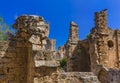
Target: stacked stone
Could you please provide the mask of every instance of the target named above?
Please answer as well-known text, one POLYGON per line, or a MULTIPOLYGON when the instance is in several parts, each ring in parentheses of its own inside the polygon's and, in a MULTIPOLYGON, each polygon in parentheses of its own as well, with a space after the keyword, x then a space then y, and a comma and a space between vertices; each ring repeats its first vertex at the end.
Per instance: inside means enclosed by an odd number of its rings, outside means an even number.
POLYGON ((91 66, 92 72, 94 72, 97 76, 98 74, 99 79, 101 82, 102 83, 119 83, 119 72, 114 70, 118 69, 119 71, 119 46, 120 48, 119 43, 120 43, 119 38, 120 40, 119 30, 113 30, 109 28, 108 29, 107 22, 107 10, 103 10, 103 11, 95 13, 95 26, 92 30, 90 35, 91 35, 89 42, 89 49, 90 47, 89 51, 91 59, 91 66), (110 69, 113 69, 112 74, 110 70, 110 69))
POLYGON ((70 24, 70 29, 69 40, 68 38, 69 41, 74 43, 78 42, 78 26, 75 22, 71 21, 70 24))
POLYGON ((21 41, 15 40, 17 41, 12 41, 8 43, 5 44, 5 46, 7 45, 6 51, 5 49, 4 52, 4 57, 3 54, 0 61, 1 65, 0 70, 4 70, 2 71, 4 72, 0 71, 2 73, 3 77, 3 79, 1 79, 0 83, 28 83, 27 79, 28 77, 27 78, 28 72, 28 61, 27 59, 29 55, 30 52, 31 54, 30 48, 29 50, 29 46, 31 49, 31 45, 30 47, 28 43, 27 45, 27 42, 21 41))
POLYGON ((29 40, 30 42, 34 44, 33 47, 33 49, 37 50, 37 46, 39 43, 38 49, 40 49, 44 48, 45 44, 46 44, 46 40, 48 36, 49 32, 49 27, 47 23, 46 25, 46 23, 42 17, 33 15, 24 15, 19 17, 16 19, 16 23, 12 26, 16 29, 17 29, 16 37, 19 38, 21 38, 25 40, 29 40))
POLYGON ((48 50, 55 51, 56 47, 56 40, 54 39, 47 39, 46 49, 48 50))
POLYGON ((104 10, 100 12, 96 12, 95 15, 95 20, 94 18, 95 22, 95 28, 96 28, 101 31, 103 30, 101 29, 106 30, 104 29, 108 28, 107 23, 107 10, 104 10))

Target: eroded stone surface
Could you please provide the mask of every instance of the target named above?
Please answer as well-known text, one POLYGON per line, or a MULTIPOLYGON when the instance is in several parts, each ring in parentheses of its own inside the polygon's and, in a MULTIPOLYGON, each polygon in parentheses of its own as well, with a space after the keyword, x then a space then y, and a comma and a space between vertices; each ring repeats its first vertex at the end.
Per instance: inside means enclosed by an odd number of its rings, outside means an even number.
MULTIPOLYGON (((68 40, 70 39, 67 40, 70 41, 66 43, 65 46, 66 51, 65 55, 69 56, 68 59, 67 66, 67 70, 70 71, 74 71, 72 72, 79 71, 83 71, 83 72, 87 71, 91 71, 95 73, 99 78, 101 82, 102 83, 119 83, 120 80, 118 78, 120 74, 118 71, 120 70, 120 59, 119 61, 120 55, 120 45, 119 47, 120 41, 120 30, 112 30, 112 29, 108 27, 107 22, 107 10, 102 10, 104 11, 96 12, 95 15, 95 19, 94 17, 95 23, 95 25, 90 32, 90 33, 85 40, 80 40, 76 43, 71 43, 73 42, 68 40), (113 72, 117 74, 115 76, 110 72, 111 70, 111 68, 113 72)), ((70 32, 74 35, 76 32, 74 29, 72 32, 72 28, 71 26, 70 32)), ((72 34, 68 35, 71 36, 71 35, 72 34)), ((72 24, 74 24, 73 22, 72 24)), ((76 35, 75 37, 77 37, 76 35)), ((70 36, 69 38, 71 38, 70 36)))
POLYGON ((84 40, 79 40, 78 35, 78 26, 73 20, 70 24, 70 32, 68 40, 65 45, 61 47, 57 52, 55 49, 55 40, 52 40, 48 39, 49 30, 49 26, 48 25, 42 17, 33 15, 25 15, 18 17, 18 18, 13 26, 13 27, 17 29, 17 31, 16 36, 11 39, 11 41, 7 42, 0 42, 0 83, 119 83, 120 81, 120 53, 119 55, 120 49, 119 45, 120 43, 120 30, 113 30, 109 28, 108 29, 107 20, 107 12, 108 11, 104 10, 103 11, 95 13, 95 25, 93 29, 91 31, 88 37, 84 40), (59 68, 60 62, 55 60, 56 56, 59 53, 60 56, 63 56, 68 58, 67 66, 67 70, 68 72, 63 71, 59 68), (99 78, 100 82, 98 80, 99 78))
POLYGON ((41 78, 35 79, 35 83, 46 83, 44 82, 49 83, 100 83, 95 75, 91 72, 83 72, 85 73, 81 72, 71 72, 67 73, 62 73, 56 74, 58 73, 53 73, 50 77, 49 79, 48 76, 43 77, 41 78), (46 79, 48 80, 43 80, 46 79))
POLYGON ((24 15, 19 17, 16 19, 15 25, 14 23, 13 27, 16 29, 17 29, 16 37, 17 37, 28 40, 33 44, 33 48, 34 50, 43 49, 44 47, 45 44, 46 46, 46 40, 48 36, 49 32, 49 26, 42 17, 33 15, 24 15))

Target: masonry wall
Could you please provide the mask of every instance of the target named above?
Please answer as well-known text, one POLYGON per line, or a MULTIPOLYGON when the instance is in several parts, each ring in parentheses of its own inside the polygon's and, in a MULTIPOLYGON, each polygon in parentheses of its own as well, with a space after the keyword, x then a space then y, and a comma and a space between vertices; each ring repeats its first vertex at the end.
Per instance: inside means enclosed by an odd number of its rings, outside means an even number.
POLYGON ((119 72, 115 70, 119 70, 120 66, 119 59, 120 59, 119 55, 120 51, 119 48, 120 50, 120 39, 119 41, 120 37, 120 31, 118 30, 113 30, 107 26, 107 11, 105 10, 100 12, 99 12, 95 14, 95 26, 91 31, 91 33, 89 39, 89 50, 91 62, 91 66, 92 72, 93 72, 98 76, 100 81, 102 82, 100 83, 119 83, 119 72), (111 70, 112 68, 112 72, 111 70))
POLYGON ((55 51, 56 49, 56 40, 54 39, 47 39, 46 49, 48 50, 55 51))
POLYGON ((4 71, 2 72, 4 76, 3 75, 3 79, 2 82, 5 83, 33 83, 32 81, 31 74, 29 77, 30 78, 28 81, 28 76, 27 75, 29 74, 28 63, 29 59, 28 61, 28 56, 29 56, 33 53, 31 53, 32 51, 30 50, 32 50, 30 45, 28 44, 30 43, 26 43, 22 41, 16 41, 18 42, 13 41, 9 43, 8 46, 8 47, 5 52, 6 52, 5 54, 1 59, 1 63, 2 67, 0 68, 4 71))
POLYGON ((69 61, 69 65, 68 70, 72 72, 90 72, 91 71, 90 64, 91 66, 89 51, 88 53, 89 48, 88 50, 88 44, 87 40, 83 41, 79 41, 76 48, 75 49, 72 54, 72 56, 69 61))

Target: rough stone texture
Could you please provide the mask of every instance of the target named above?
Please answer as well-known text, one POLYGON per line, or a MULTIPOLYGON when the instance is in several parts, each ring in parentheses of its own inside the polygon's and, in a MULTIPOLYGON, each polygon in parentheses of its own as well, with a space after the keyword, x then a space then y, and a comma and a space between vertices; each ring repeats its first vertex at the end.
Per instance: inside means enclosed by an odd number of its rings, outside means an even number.
MULTIPOLYGON (((72 21, 71 23, 70 21, 70 30, 69 34, 70 32, 68 40, 65 45, 65 57, 66 55, 68 59, 72 57, 73 55, 72 54, 74 51, 77 45, 78 41, 78 25, 72 21)), ((67 71, 71 70, 68 68, 71 68, 71 63, 69 63, 70 61, 67 62, 68 66, 67 64, 68 69, 67 67, 68 70, 67 71)))
POLYGON ((56 47, 56 40, 54 39, 47 39, 46 49, 48 50, 55 51, 56 47))
POLYGON ((71 72, 70 71, 84 72, 90 72, 91 71, 90 64, 90 57, 88 49, 89 48, 88 45, 88 40, 83 40, 85 41, 78 41, 78 43, 72 54, 72 57, 68 59, 68 65, 69 65, 67 69, 67 71, 71 72), (79 66, 78 64, 79 62, 79 66))
POLYGON ((49 32, 49 25, 47 24, 46 23, 42 17, 33 15, 24 15, 19 17, 16 19, 15 25, 14 23, 13 27, 16 29, 17 29, 16 37, 17 37, 28 40, 32 43, 33 47, 33 50, 43 49, 46 47, 44 47, 46 44, 46 40, 48 36, 49 32))
MULTIPOLYGON (((79 42, 75 44, 73 43, 66 43, 65 46, 66 51, 67 51, 65 55, 71 56, 72 57, 68 57, 67 70, 69 71, 73 71, 73 72, 77 71, 82 72, 89 71, 94 72, 94 74, 98 76, 98 77, 101 82, 102 83, 119 83, 120 81, 120 62, 120 30, 113 30, 108 27, 107 22, 107 10, 103 10, 103 11, 95 13, 95 24, 94 28, 93 28, 88 36, 88 38, 84 40, 79 40, 79 42), (70 48, 74 48, 73 50, 69 50, 70 48)), ((72 34, 74 34, 76 31, 73 30, 72 34)), ((70 31, 71 33, 71 30, 70 31)), ((71 34, 70 35, 71 37, 71 34)))
POLYGON ((65 55, 65 47, 64 46, 60 46, 60 48, 59 46, 55 57, 57 61, 58 60, 68 57, 65 55))
POLYGON ((69 34, 70 32, 68 40, 65 45, 65 46, 66 52, 65 50, 66 54, 66 55, 68 58, 71 57, 74 50, 77 45, 78 41, 78 25, 72 21, 71 23, 70 21, 70 30, 69 34))
MULTIPOLYGON (((16 23, 12 26, 17 29, 17 32, 15 37, 11 39, 12 40, 8 43, 9 42, 3 42, 0 44, 1 48, 0 52, 1 52, 0 64, 1 64, 0 68, 0 72, 1 76, 0 83, 34 83, 35 69, 35 62, 34 58, 33 51, 41 50, 43 49, 45 44, 46 44, 46 40, 48 36, 49 30, 48 26, 45 22, 42 17, 36 16, 27 16, 26 15, 19 17, 16 21, 16 23), (5 48, 2 44, 5 44, 6 47, 5 48), (34 47, 35 46, 37 47, 34 47), (38 48, 39 47, 41 48, 38 48)), ((44 56, 46 56, 47 57, 49 53, 45 52, 44 51, 44 56)))
POLYGON ((17 29, 17 32, 15 37, 11 38, 11 41, 7 42, 9 41, 0 42, 0 83, 120 83, 120 46, 120 30, 113 30, 108 27, 107 22, 107 10, 103 10, 103 11, 95 13, 95 25, 87 39, 83 40, 79 40, 78 35, 78 25, 72 21, 70 24, 70 32, 68 40, 65 45, 59 48, 58 51, 55 51, 55 40, 52 40, 48 39, 49 29, 48 23, 47 25, 45 21, 42 17, 41 17, 33 15, 25 15, 18 17, 18 18, 13 26, 13 27, 17 29), (68 72, 61 71, 59 68, 59 62, 55 59, 58 53, 60 57, 65 56, 67 56, 68 60, 67 65, 67 70, 68 72))
POLYGON ((89 45, 90 49, 89 50, 91 58, 91 67, 92 71, 98 75, 101 82, 104 83, 104 82, 109 83, 119 83, 120 81, 119 77, 120 73, 118 72, 120 69, 120 49, 119 51, 120 47, 119 48, 120 40, 120 30, 113 30, 107 27, 107 12, 105 9, 104 11, 98 12, 95 16, 95 25, 96 25, 91 31, 90 39, 89 41, 89 45))
POLYGON ((22 40, 16 40, 16 42, 9 42, 8 45, 9 46, 6 50, 4 56, 1 57, 0 64, 1 64, 0 69, 1 71, 0 72, 2 75, 2 79, 0 79, 1 83, 33 83, 32 80, 32 75, 31 73, 33 72, 30 72, 32 68, 31 67, 29 64, 31 64, 32 48, 31 44, 29 42, 25 42, 22 40), (29 59, 29 60, 27 59, 28 57, 29 59))
POLYGON ((42 76, 42 78, 36 79, 37 78, 33 79, 37 81, 34 83, 100 83, 97 78, 93 73, 89 72, 83 72, 85 73, 81 72, 71 72, 65 73, 66 72, 62 73, 58 73, 60 74, 54 73, 50 76, 50 78, 47 76, 42 76), (45 79, 47 80, 44 80, 45 79))

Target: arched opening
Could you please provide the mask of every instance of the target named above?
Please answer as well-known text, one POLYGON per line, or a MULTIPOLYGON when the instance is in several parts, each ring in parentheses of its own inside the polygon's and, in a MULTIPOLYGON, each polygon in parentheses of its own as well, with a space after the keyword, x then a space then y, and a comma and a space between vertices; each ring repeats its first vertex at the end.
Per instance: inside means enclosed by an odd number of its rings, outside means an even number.
POLYGON ((108 76, 107 72, 103 69, 98 73, 98 78, 101 83, 109 83, 108 80, 108 76))

